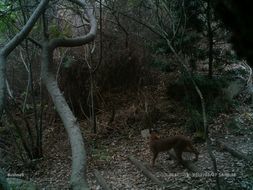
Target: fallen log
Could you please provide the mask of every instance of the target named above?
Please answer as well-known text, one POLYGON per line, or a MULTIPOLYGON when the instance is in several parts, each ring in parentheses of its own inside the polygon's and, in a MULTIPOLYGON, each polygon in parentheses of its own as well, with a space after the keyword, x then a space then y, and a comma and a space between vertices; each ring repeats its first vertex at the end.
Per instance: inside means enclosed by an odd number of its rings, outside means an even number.
POLYGON ((216 140, 216 144, 223 150, 227 151, 228 152, 233 156, 237 158, 249 161, 252 161, 252 158, 249 157, 240 151, 238 150, 233 149, 224 143, 220 141, 216 140))
POLYGON ((150 179, 156 184, 162 187, 163 187, 166 185, 161 181, 152 173, 145 167, 142 163, 132 156, 130 156, 128 157, 131 162, 140 170, 141 170, 141 171, 146 177, 150 179))
POLYGON ((102 188, 102 189, 107 190, 111 190, 111 189, 107 183, 106 182, 102 175, 100 174, 98 170, 95 169, 94 172, 95 177, 97 181, 102 188))

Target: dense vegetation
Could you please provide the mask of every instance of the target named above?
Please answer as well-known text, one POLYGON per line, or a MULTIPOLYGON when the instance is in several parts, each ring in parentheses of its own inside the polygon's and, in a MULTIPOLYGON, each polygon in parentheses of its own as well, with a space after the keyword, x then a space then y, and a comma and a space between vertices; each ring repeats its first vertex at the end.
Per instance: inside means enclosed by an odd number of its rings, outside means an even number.
MULTIPOLYGON (((144 133, 146 129, 159 129, 164 134, 174 135, 180 133, 192 137, 193 141, 201 143, 198 147, 206 158, 210 159, 209 171, 219 172, 219 159, 212 145, 227 135, 244 135, 245 139, 252 139, 251 117, 246 128, 242 123, 243 110, 251 113, 252 95, 252 42, 251 5, 250 1, 240 2, 233 0, 189 0, 107 0, 103 1, 69 0, 54 1, 46 0, 0 0, 0 113, 1 118, 0 135, 0 189, 12 189, 24 182, 24 188, 37 188, 35 184, 17 180, 31 178, 39 183, 39 187, 46 188, 43 166, 54 171, 60 168, 50 168, 50 156, 64 155, 68 166, 62 175, 70 178, 69 184, 64 177, 63 188, 82 189, 94 188, 91 175, 94 168, 100 168, 99 160, 105 165, 115 158, 120 162, 124 160, 116 157, 121 153, 111 153, 115 150, 110 145, 120 144, 121 140, 127 144, 121 145, 128 150, 126 157, 134 148, 140 154, 142 145, 133 148, 132 144, 139 140, 138 136, 144 133), (222 121, 225 116, 230 119, 222 121), (12 175, 20 173, 25 176, 12 175), (64 143, 58 142, 62 138, 64 143)), ((225 178, 215 176, 211 186, 203 182, 202 188, 213 188, 222 189, 226 187, 252 189, 252 170, 246 170, 242 182, 232 181, 231 185, 225 178)), ((242 156, 246 161, 240 169, 248 168, 252 159, 242 156)), ((245 150, 249 155, 253 149, 245 150)), ((115 184, 115 189, 121 188, 115 184)), ((229 167, 228 171, 235 171, 229 167)))

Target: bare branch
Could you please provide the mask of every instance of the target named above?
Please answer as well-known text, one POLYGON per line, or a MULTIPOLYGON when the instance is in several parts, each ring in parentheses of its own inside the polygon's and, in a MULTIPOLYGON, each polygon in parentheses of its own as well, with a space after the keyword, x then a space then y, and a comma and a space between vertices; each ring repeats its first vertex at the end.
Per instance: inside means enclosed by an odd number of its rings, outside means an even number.
POLYGON ((40 16, 46 8, 47 4, 48 4, 49 0, 42 0, 29 19, 25 25, 21 30, 21 31, 14 36, 3 48, 1 51, 1 52, 4 56, 8 56, 16 47, 19 44, 23 41, 32 29, 34 25, 40 16))
POLYGON ((71 2, 76 4, 80 6, 84 9, 90 23, 90 30, 88 34, 84 36, 80 37, 72 38, 58 38, 51 40, 49 46, 53 49, 54 49, 58 47, 71 47, 80 46, 90 42, 93 41, 96 35, 97 30, 97 26, 96 19, 94 15, 94 8, 91 3, 87 2, 83 0, 68 0, 71 2))

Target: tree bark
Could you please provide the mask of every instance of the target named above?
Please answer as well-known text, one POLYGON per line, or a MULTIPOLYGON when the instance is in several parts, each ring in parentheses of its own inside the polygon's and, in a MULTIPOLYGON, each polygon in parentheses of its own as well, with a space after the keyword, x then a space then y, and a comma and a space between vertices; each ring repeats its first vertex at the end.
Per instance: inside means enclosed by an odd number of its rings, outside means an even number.
POLYGON ((42 65, 41 72, 42 80, 46 87, 50 95, 58 113, 63 123, 69 137, 72 154, 72 163, 71 182, 70 182, 72 190, 89 189, 88 184, 86 178, 86 172, 87 158, 84 143, 79 124, 59 88, 55 75, 51 72, 50 67, 53 62, 53 53, 56 48, 61 47, 72 47, 84 45, 94 40, 96 35, 97 27, 96 20, 93 13, 93 7, 88 1, 82 0, 68 0, 71 2, 81 6, 84 10, 87 17, 90 22, 90 31, 85 35, 81 37, 73 38, 56 38, 49 41, 46 39, 42 46, 42 65))
MULTIPOLYGON (((212 151, 211 145, 211 141, 208 135, 208 132, 206 136, 206 141, 207 145, 208 153, 210 157, 213 164, 213 169, 214 173, 218 174, 217 164, 216 159, 212 151)), ((216 182, 216 186, 218 190, 222 189, 221 188, 220 183, 221 185, 219 175, 216 175, 215 178, 216 182)))
POLYGON ((209 66, 208 77, 211 79, 213 75, 213 44, 214 46, 213 37, 213 32, 211 24, 212 20, 211 10, 212 8, 211 9, 211 4, 210 0, 208 0, 207 11, 207 18, 208 34, 209 48, 208 52, 209 66))
POLYGON ((43 43, 42 56, 42 65, 41 72, 42 79, 50 95, 58 113, 61 119, 68 134, 70 141, 71 148, 72 152, 72 164, 71 185, 72 189, 88 189, 88 186, 85 175, 86 167, 86 153, 84 148, 84 144, 81 132, 77 120, 70 109, 63 95, 60 90, 57 82, 53 74, 49 70, 49 65, 51 62, 53 51, 49 47, 47 42, 43 43))

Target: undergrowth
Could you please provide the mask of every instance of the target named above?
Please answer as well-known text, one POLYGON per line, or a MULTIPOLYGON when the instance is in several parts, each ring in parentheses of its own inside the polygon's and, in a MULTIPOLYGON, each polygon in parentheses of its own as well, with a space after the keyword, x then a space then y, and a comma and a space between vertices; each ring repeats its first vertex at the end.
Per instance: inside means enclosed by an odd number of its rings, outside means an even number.
MULTIPOLYGON (((182 75, 182 77, 178 79, 175 83, 167 86, 167 97, 183 102, 184 105, 186 105, 189 115, 190 116, 185 125, 187 130, 201 134, 204 132, 203 127, 203 120, 201 103, 200 98, 195 89, 189 77, 190 76, 182 75)), ((224 89, 228 86, 229 78, 223 77, 215 77, 211 79, 205 76, 197 74, 193 76, 194 81, 195 81, 202 93, 204 98, 207 117, 207 121, 210 121, 221 112, 228 112, 234 106, 234 101, 229 100, 224 93, 224 89)))

